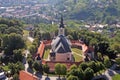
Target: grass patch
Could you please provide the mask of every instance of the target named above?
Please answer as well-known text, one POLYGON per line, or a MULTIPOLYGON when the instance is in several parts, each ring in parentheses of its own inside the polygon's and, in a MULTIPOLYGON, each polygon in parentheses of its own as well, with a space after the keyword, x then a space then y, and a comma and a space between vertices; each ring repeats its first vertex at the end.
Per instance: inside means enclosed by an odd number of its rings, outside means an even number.
POLYGON ((29 31, 27 30, 23 30, 23 32, 25 36, 29 35, 29 31))
POLYGON ((77 48, 72 48, 72 51, 82 55, 82 50, 81 50, 77 48))
POLYGON ((49 53, 50 53, 50 49, 46 49, 44 53, 43 59, 48 59, 49 53))
POLYGON ((77 55, 78 54, 74 54, 73 52, 73 56, 75 60, 75 62, 78 62, 82 60, 82 57, 77 55))
POLYGON ((2 69, 6 71, 9 71, 9 67, 7 66, 3 66, 2 69))
POLYGON ((120 80, 120 74, 116 74, 116 75, 112 77, 112 80, 120 80))
POLYGON ((78 62, 82 60, 83 58, 83 57, 79 55, 82 55, 82 50, 81 50, 77 48, 72 48, 73 56, 75 60, 75 62, 78 62))

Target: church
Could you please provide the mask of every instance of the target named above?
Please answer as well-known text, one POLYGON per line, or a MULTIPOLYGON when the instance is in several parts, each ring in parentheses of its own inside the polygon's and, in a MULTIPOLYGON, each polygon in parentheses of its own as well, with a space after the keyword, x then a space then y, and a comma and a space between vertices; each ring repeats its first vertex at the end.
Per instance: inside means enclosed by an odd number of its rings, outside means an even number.
POLYGON ((71 42, 66 38, 65 33, 65 29, 63 21, 63 17, 61 17, 60 26, 59 24, 58 32, 58 36, 52 40, 50 54, 49 56, 51 57, 49 57, 50 61, 58 61, 65 62, 69 62, 73 61, 71 47, 71 42))

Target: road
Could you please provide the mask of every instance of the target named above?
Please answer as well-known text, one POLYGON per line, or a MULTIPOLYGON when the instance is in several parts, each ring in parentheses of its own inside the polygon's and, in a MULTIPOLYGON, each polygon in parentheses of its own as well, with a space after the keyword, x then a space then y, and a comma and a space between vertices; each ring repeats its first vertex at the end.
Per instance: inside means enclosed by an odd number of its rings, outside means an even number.
MULTIPOLYGON (((24 65, 25 67, 25 71, 27 71, 29 66, 27 60, 26 60, 26 64, 24 65)), ((26 52, 25 57, 27 59, 28 54, 29 54, 31 53, 27 50, 24 52, 26 52)))

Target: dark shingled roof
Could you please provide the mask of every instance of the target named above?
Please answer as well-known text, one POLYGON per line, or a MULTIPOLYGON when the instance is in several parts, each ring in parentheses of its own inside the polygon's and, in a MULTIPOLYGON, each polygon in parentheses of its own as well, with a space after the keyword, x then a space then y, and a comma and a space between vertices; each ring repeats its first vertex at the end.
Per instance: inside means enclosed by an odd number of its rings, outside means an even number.
POLYGON ((56 53, 64 53, 71 52, 70 43, 67 39, 67 38, 62 35, 61 35, 57 37, 55 37, 57 38, 53 40, 51 44, 52 46, 52 51, 56 53))

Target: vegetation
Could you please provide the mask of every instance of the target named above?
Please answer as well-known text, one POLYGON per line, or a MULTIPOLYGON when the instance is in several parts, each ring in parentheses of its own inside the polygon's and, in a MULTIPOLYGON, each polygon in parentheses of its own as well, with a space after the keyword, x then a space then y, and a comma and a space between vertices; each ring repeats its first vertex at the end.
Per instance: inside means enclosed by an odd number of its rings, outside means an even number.
POLYGON ((14 74, 13 77, 14 80, 18 80, 19 79, 19 75, 18 74, 14 74))
POLYGON ((43 70, 47 75, 49 72, 49 67, 46 63, 44 66, 43 64, 43 70))
POLYGON ((118 75, 113 76, 112 79, 113 80, 119 80, 120 78, 120 74, 116 74, 118 75))
POLYGON ((63 64, 57 63, 55 66, 55 73, 58 75, 66 75, 67 71, 67 69, 65 65, 63 64))
POLYGON ((67 79, 68 80, 79 80, 78 77, 70 75, 67 79))
POLYGON ((38 72, 43 73, 43 69, 42 64, 38 63, 40 62, 35 61, 33 64, 33 67, 37 73, 38 72))
POLYGON ((33 67, 33 59, 31 58, 29 58, 27 59, 29 67, 32 69, 33 67))
POLYGON ((120 58, 117 58, 115 59, 117 64, 120 66, 120 58))
POLYGON ((4 53, 8 55, 10 55, 14 53, 12 52, 16 49, 21 49, 25 47, 25 45, 24 41, 20 35, 18 34, 12 33, 9 35, 4 35, 2 39, 3 39, 3 43, 2 46, 4 50, 4 53))
MULTIPOLYGON (((95 3, 94 1, 92 4, 91 0, 58 0, 60 1, 54 0, 54 6, 60 11, 65 11, 67 12, 63 13, 66 17, 67 19, 71 19, 73 20, 68 20, 66 21, 67 25, 66 30, 66 34, 70 40, 80 40, 90 47, 94 47, 94 51, 96 59, 95 61, 90 61, 81 63, 79 66, 73 65, 71 66, 69 71, 67 71, 66 65, 58 63, 55 66, 55 73, 60 76, 61 75, 67 75, 67 80, 89 80, 93 78, 95 74, 99 73, 106 68, 107 68, 111 67, 112 63, 111 64, 111 59, 115 59, 117 64, 120 65, 120 59, 115 57, 120 54, 120 30, 117 28, 112 27, 112 29, 110 24, 114 24, 117 23, 116 18, 120 18, 119 14, 120 12, 120 6, 118 5, 120 2, 119 0, 117 0, 118 2, 115 1, 107 6, 106 7, 107 1, 105 0, 99 0, 99 1, 95 3), (87 30, 82 27, 85 24, 84 21, 93 21, 97 23, 105 23, 109 24, 107 27, 103 28, 103 33, 98 33, 94 32, 94 33, 87 30), (110 33, 107 32, 111 30, 115 30, 109 34, 110 33), (102 8, 97 4, 101 3, 102 8), (59 3, 61 2, 63 4, 58 5, 58 1, 59 3), (110 37, 112 33, 114 36, 110 37), (78 20, 84 20, 83 22, 78 20), (95 4, 94 5, 94 6, 91 5, 95 4)), ((30 33, 28 31, 24 30, 23 32, 23 23, 19 21, 15 20, 6 19, 0 18, 0 52, 4 50, 5 57, 0 57, 0 65, 2 69, 6 71, 10 70, 12 75, 13 75, 14 80, 18 79, 19 72, 20 70, 24 70, 24 67, 22 62, 24 57, 23 54, 24 49, 26 49, 26 45, 29 50, 31 54, 27 57, 28 64, 31 69, 33 68, 36 72, 40 72, 43 73, 43 70, 47 75, 49 72, 49 67, 47 64, 43 65, 38 62, 33 60, 32 56, 37 52, 37 49, 40 44, 40 40, 50 40, 54 38, 57 34, 57 25, 55 24, 46 24, 42 23, 34 25, 34 29, 30 32, 32 32, 35 39, 33 43, 26 41, 25 45, 25 40, 27 40, 22 37, 26 36, 30 33), (4 65, 3 67, 1 63, 5 63, 5 67, 4 65)), ((72 48, 73 54, 74 57, 77 62, 81 60, 83 58, 79 55, 82 55, 80 50, 76 48, 72 48)), ((45 52, 44 59, 47 59, 49 54, 49 50, 48 48, 45 52)), ((116 78, 120 75, 116 75, 118 76, 113 77, 113 80, 119 79, 120 78, 116 78)), ((53 8, 54 10, 54 7, 50 7, 53 8)), ((57 15, 56 18, 58 18, 57 15)), ((39 22, 40 21, 36 22, 39 23, 39 22)))
POLYGON ((111 63, 109 58, 107 57, 105 57, 104 62, 105 65, 108 69, 111 65, 111 63))
POLYGON ((92 79, 94 75, 94 71, 90 68, 87 68, 87 70, 86 68, 84 72, 85 80, 91 80, 92 79))
POLYGON ((12 75, 17 74, 15 73, 19 74, 19 71, 24 70, 24 65, 20 62, 15 63, 17 64, 11 63, 8 64, 10 71, 12 75))
POLYGON ((71 75, 74 76, 75 76, 80 80, 91 80, 94 76, 94 74, 99 73, 97 72, 101 72, 100 71, 105 69, 105 65, 101 62, 90 61, 88 62, 82 62, 79 66, 78 68, 76 65, 72 65, 70 68, 70 72, 69 70, 67 74, 67 78, 68 80, 71 75))

